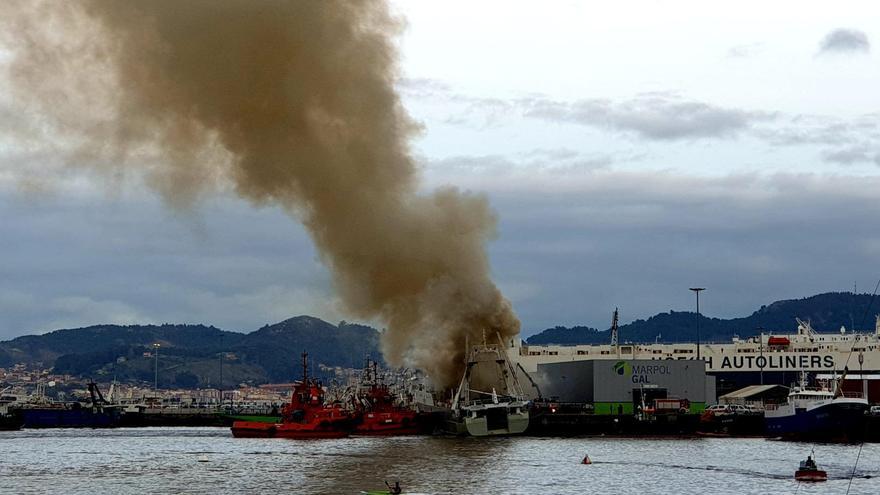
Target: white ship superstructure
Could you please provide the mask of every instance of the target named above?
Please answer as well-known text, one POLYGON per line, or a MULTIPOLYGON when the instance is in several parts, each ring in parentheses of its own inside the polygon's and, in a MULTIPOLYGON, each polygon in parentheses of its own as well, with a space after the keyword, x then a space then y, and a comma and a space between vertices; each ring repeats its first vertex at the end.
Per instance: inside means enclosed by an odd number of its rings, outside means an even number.
MULTIPOLYGON (((880 316, 877 316, 874 333, 857 333, 841 328, 839 333, 816 333, 808 322, 798 320, 797 334, 766 333, 746 339, 734 338, 730 343, 702 343, 699 347, 699 358, 705 361, 707 373, 719 375, 731 373, 798 373, 802 371, 831 373, 848 367, 851 373, 880 374, 880 316)), ((617 345, 515 345, 510 349, 511 359, 530 373, 536 372, 538 364, 584 360, 607 359, 623 360, 632 359, 652 359, 661 360, 697 359, 697 343, 665 343, 643 344, 622 343, 617 345)))

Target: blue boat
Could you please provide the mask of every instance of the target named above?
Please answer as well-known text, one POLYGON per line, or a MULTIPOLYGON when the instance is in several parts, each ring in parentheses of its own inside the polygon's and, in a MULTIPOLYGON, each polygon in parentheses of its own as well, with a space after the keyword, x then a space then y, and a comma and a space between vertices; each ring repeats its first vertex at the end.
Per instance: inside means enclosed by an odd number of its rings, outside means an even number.
POLYGON ((32 407, 20 409, 24 428, 101 428, 118 426, 120 416, 117 409, 94 409, 90 407, 75 407, 79 404, 69 405, 65 404, 60 407, 32 407))
POLYGON ((867 400, 858 395, 834 391, 824 387, 806 387, 803 378, 800 385, 792 388, 785 403, 777 405, 765 405, 765 422, 766 430, 769 435, 795 440, 852 441, 859 440, 865 434, 866 414, 869 408, 867 400))
POLYGON ((17 410, 22 420, 24 428, 104 428, 118 426, 121 417, 119 408, 108 403, 98 389, 95 383, 89 383, 88 387, 91 397, 91 403, 86 405, 77 402, 63 403, 27 404, 17 410))

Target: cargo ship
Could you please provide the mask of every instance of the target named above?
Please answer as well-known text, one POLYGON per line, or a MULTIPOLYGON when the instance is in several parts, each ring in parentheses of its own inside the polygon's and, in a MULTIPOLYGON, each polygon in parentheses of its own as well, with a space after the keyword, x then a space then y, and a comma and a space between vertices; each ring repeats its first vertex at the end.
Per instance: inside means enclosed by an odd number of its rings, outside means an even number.
POLYGON ((282 410, 282 418, 280 423, 269 423, 253 421, 235 421, 231 428, 233 436, 239 438, 270 438, 315 439, 340 438, 347 436, 353 424, 353 416, 339 404, 329 404, 325 402, 324 390, 320 382, 308 376, 308 353, 302 352, 302 380, 294 386, 290 403, 286 404, 282 410))
POLYGON ((718 394, 757 384, 778 384, 787 386, 798 381, 801 371, 827 374, 847 368, 864 376, 880 378, 880 316, 877 316, 873 333, 852 332, 842 327, 838 333, 818 333, 808 323, 796 318, 797 330, 794 334, 766 333, 745 339, 734 338, 728 343, 661 343, 636 344, 631 343, 592 345, 526 345, 516 340, 510 343, 508 350, 511 360, 531 374, 536 373, 539 364, 592 360, 692 360, 699 359, 704 360, 707 374, 716 377, 718 394))

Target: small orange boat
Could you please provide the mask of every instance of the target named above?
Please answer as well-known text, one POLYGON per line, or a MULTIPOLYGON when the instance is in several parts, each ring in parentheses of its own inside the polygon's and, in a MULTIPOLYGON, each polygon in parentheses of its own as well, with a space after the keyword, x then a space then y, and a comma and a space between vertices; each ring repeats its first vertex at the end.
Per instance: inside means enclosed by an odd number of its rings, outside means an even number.
POLYGON ((296 439, 341 438, 347 436, 353 422, 352 416, 337 404, 328 405, 324 403, 324 391, 319 381, 308 378, 307 359, 307 352, 302 354, 303 380, 295 385, 290 403, 283 407, 281 423, 270 423, 247 421, 235 421, 231 428, 233 436, 239 438, 287 438, 296 439))

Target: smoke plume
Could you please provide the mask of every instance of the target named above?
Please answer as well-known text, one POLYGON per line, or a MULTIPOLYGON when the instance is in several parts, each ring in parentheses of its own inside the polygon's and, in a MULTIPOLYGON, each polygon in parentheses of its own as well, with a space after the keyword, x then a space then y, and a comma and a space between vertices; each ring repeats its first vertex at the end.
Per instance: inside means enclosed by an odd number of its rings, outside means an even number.
POLYGON ((48 1, 4 2, 0 51, 10 105, 15 107, 16 124, 0 127, 8 144, 58 156, 61 168, 28 170, 33 174, 63 173, 74 166, 98 170, 109 177, 141 173, 171 204, 184 207, 230 183, 239 195, 257 204, 281 205, 305 224, 330 271, 341 299, 352 317, 382 320, 388 327, 382 338, 386 358, 392 363, 424 368, 440 385, 457 381, 467 335, 473 340, 498 333, 504 338, 517 334, 520 325, 509 304, 490 279, 485 245, 493 235, 495 219, 484 196, 446 188, 429 195, 418 195, 416 168, 407 142, 419 128, 406 113, 394 88, 397 72, 394 38, 402 26, 381 0, 261 1, 248 0, 48 1))

